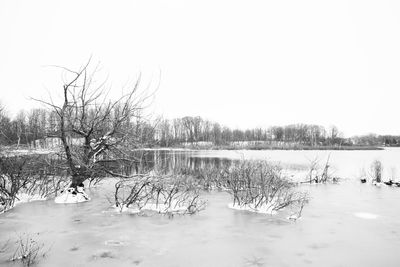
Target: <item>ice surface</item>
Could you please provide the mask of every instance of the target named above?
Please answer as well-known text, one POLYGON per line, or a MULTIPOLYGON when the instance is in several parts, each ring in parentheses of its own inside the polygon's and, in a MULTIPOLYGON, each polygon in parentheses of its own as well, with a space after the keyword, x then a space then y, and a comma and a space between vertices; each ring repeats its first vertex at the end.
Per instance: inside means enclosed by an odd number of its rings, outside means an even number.
POLYGON ((374 219, 378 218, 378 215, 372 213, 362 212, 357 212, 353 214, 356 215, 354 216, 364 219, 374 219))
POLYGON ((13 206, 10 207, 6 209, 3 209, 3 207, 5 207, 0 205, 0 214, 10 210, 16 206, 23 203, 26 203, 34 201, 43 201, 48 199, 37 194, 35 194, 31 195, 26 193, 18 193, 14 202, 13 206))
MULTIPOLYGON (((309 158, 331 154, 331 163, 338 171, 334 174, 346 178, 340 185, 329 184, 320 186, 300 185, 301 190, 309 190, 311 201, 304 208, 301 219, 296 224, 286 219, 292 213, 288 210, 280 211, 273 216, 267 216, 253 212, 238 212, 226 206, 232 201, 231 195, 225 192, 203 193, 201 197, 208 200, 208 205, 205 210, 193 216, 176 216, 172 219, 158 214, 140 215, 108 211, 111 205, 107 197, 112 200, 114 187, 106 181, 96 188, 86 189, 93 200, 75 205, 57 205, 53 200, 32 202, 17 206, 8 212, 0 215, 0 246, 10 239, 14 240, 16 234, 21 232, 40 233, 40 240, 51 248, 46 256, 37 266, 92 266, 100 267, 107 266, 270 266, 361 266, 365 267, 382 266, 399 267, 400 257, 398 251, 400 236, 400 207, 395 203, 400 203, 400 188, 383 185, 379 188, 359 183, 359 168, 366 167, 378 157, 386 167, 383 171, 390 171, 391 166, 399 168, 400 149, 390 149, 386 151, 243 151, 244 158, 270 159, 276 161, 307 165, 309 158)), ((199 152, 199 156, 232 157, 243 157, 233 151, 199 152)), ((13 251, 0 253, 0 266, 11 265, 4 260, 12 257, 13 251)), ((388 180, 390 173, 384 173, 382 177, 388 180)))

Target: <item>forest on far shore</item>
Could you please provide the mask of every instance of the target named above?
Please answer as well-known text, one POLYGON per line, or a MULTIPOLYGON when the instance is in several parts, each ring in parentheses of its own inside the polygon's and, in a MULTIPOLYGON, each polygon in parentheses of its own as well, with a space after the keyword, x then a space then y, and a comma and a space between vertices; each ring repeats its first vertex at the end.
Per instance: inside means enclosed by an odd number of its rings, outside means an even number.
MULTIPOLYGON (((233 144, 237 146, 248 146, 250 142, 254 146, 268 145, 275 148, 291 146, 312 147, 347 147, 396 146, 400 145, 400 136, 371 134, 362 136, 344 137, 337 127, 332 126, 327 129, 321 125, 299 124, 294 124, 283 126, 272 126, 267 128, 233 129, 215 122, 204 119, 198 116, 194 117, 189 116, 173 119, 156 118, 150 119, 143 116, 135 119, 126 125, 127 131, 132 133, 144 147, 189 147, 194 144, 202 146, 225 147, 233 144)), ((26 111, 21 111, 14 117, 9 116, 5 107, 0 107, 0 145, 4 146, 17 145, 27 145, 33 148, 39 143, 34 140, 41 140, 60 135, 57 131, 59 122, 55 112, 50 110, 37 108, 26 111)))

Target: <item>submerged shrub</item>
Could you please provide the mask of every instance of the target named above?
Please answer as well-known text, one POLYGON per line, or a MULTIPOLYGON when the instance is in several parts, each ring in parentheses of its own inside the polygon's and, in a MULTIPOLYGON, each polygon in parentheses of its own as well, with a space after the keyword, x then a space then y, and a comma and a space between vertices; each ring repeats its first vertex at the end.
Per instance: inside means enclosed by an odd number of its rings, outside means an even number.
POLYGON ((205 202, 200 199, 199 191, 191 178, 187 176, 176 176, 168 175, 152 176, 148 175, 137 179, 121 180, 115 184, 115 194, 114 192, 115 207, 121 212, 127 209, 135 212, 139 212, 143 210, 152 210, 161 213, 168 213, 191 214, 196 213, 205 208, 205 202))
POLYGON ((303 206, 308 199, 306 194, 294 190, 295 184, 288 179, 282 176, 281 170, 278 166, 272 165, 264 161, 244 161, 231 167, 228 174, 227 183, 229 190, 233 198, 233 202, 232 207, 249 209, 255 211, 267 213, 272 213, 289 206, 303 206))
POLYGON ((19 157, 0 157, 0 212, 5 211, 13 207, 16 202, 32 198, 33 199, 44 199, 48 197, 56 195, 58 190, 66 183, 66 175, 57 175, 45 167, 48 163, 39 158, 19 157))
POLYGON ((9 158, 2 157, 0 160, 0 212, 8 209, 13 206, 16 199, 18 193, 22 188, 26 188, 30 182, 30 174, 26 167, 27 160, 22 158, 16 157, 7 157, 9 158))
POLYGON ((332 176, 330 172, 331 167, 330 164, 330 156, 328 156, 327 160, 323 166, 321 167, 319 163, 319 159, 317 158, 314 159, 310 161, 309 170, 307 177, 307 179, 304 183, 326 183, 331 182, 335 183, 340 181, 340 179, 341 178, 332 176))
POLYGON ((184 168, 181 168, 173 172, 174 175, 181 175, 188 176, 193 178, 193 182, 198 188, 206 191, 210 191, 215 189, 220 190, 227 190, 227 176, 229 168, 227 167, 221 167, 219 168, 215 166, 203 166, 205 167, 193 169, 188 167, 184 168))
POLYGON ((45 257, 46 253, 43 249, 44 249, 44 244, 40 243, 36 240, 34 235, 28 234, 21 234, 15 244, 16 245, 15 250, 12 257, 11 257, 10 261, 16 262, 17 261, 21 262, 23 266, 32 266, 38 263, 41 258, 45 257))
POLYGON ((381 183, 382 181, 382 173, 383 169, 382 164, 379 160, 376 160, 372 162, 371 167, 371 174, 373 182, 381 183))

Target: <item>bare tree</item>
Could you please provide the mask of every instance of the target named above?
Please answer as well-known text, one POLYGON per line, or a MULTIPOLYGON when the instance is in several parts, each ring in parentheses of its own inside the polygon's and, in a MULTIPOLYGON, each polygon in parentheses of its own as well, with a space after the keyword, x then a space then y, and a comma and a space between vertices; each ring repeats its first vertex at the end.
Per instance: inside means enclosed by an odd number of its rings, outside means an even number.
POLYGON ((60 138, 63 149, 63 153, 72 177, 70 187, 75 189, 87 179, 96 176, 107 174, 118 175, 112 171, 112 164, 133 160, 135 159, 129 155, 126 144, 133 146, 139 146, 137 137, 135 138, 133 128, 141 121, 135 120, 143 107, 146 100, 149 99, 149 95, 140 94, 138 90, 140 81, 140 76, 129 91, 116 100, 111 100, 107 97, 110 90, 106 90, 106 82, 98 83, 95 79, 95 75, 98 71, 98 66, 93 71, 89 71, 90 60, 77 71, 62 67, 57 67, 62 69, 64 73, 64 83, 61 89, 62 95, 61 103, 56 103, 50 95, 50 100, 34 99, 48 106, 53 110, 57 120, 52 126, 54 135, 60 138))
POLYGON ((11 131, 11 124, 10 119, 7 115, 7 113, 5 108, 0 102, 0 145, 3 145, 9 143, 11 140, 9 134, 10 129, 11 131))

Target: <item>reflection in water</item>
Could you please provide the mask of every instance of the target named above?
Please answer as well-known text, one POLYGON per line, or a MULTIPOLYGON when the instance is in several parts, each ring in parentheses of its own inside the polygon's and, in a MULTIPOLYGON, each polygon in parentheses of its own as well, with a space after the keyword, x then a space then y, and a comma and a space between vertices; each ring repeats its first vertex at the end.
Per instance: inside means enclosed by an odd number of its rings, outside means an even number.
POLYGON ((226 158, 212 157, 197 157, 197 151, 191 151, 187 152, 181 151, 149 150, 151 151, 140 151, 136 152, 136 157, 141 159, 140 163, 135 163, 133 168, 126 170, 132 173, 145 172, 155 169, 159 170, 158 171, 166 173, 171 171, 183 168, 194 170, 213 167, 222 168, 229 167, 233 162, 239 160, 234 160, 226 158))

